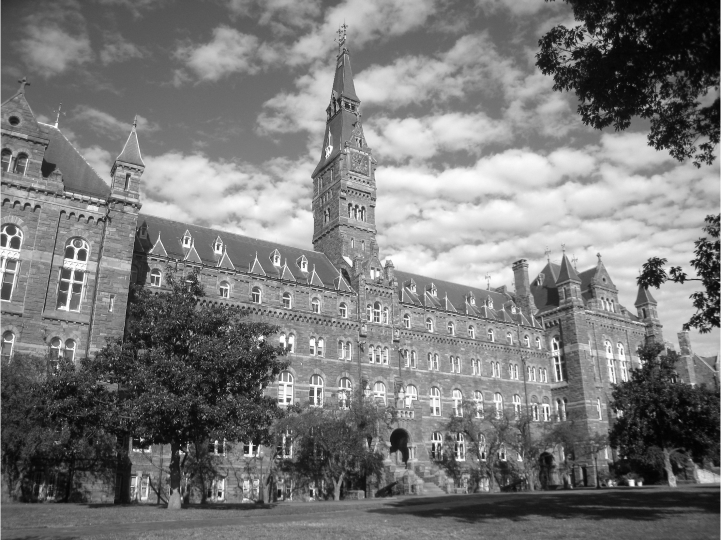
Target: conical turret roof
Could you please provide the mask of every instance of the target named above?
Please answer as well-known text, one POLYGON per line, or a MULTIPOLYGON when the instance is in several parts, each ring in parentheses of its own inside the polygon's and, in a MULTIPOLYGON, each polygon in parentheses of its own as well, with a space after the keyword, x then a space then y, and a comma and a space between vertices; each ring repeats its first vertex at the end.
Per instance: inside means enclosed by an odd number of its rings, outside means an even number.
POLYGON ((571 264, 568 258, 564 252, 558 277, 556 281, 556 285, 569 281, 574 281, 580 283, 581 281, 577 273, 571 264))
POLYGON ((137 117, 136 117, 129 136, 120 154, 115 160, 130 164, 144 167, 145 165, 142 159, 136 130, 137 122, 137 117))

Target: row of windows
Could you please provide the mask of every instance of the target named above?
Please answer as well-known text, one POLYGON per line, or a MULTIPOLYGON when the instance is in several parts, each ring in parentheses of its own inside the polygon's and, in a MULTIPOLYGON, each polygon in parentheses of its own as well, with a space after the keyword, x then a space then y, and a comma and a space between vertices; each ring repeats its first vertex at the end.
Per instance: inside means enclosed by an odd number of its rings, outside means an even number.
POLYGON ((24 175, 27 169, 28 157, 27 153, 19 153, 13 161, 12 152, 8 149, 3 149, 1 155, 1 162, 2 172, 8 172, 12 170, 15 174, 24 175))
MULTIPOLYGON (((67 339, 64 344, 59 337, 55 337, 50 340, 49 354, 49 358, 52 368, 62 358, 72 361, 75 361, 77 349, 77 344, 75 340, 71 339, 67 339)), ((13 355, 16 336, 12 331, 7 331, 2 334, 1 355, 3 360, 9 361, 13 355)))

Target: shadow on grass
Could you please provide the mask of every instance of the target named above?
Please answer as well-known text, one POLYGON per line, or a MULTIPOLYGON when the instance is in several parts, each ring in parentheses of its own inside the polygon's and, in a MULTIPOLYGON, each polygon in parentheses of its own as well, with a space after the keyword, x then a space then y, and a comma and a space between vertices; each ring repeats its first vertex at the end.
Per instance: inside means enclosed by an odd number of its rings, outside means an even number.
POLYGON ((387 515, 402 513, 427 518, 454 517, 466 523, 478 523, 506 519, 513 521, 524 521, 539 516, 556 519, 612 520, 651 521, 691 513, 719 514, 720 494, 718 486, 696 486, 690 489, 678 490, 646 488, 588 491, 545 492, 510 494, 480 494, 464 497, 442 497, 431 499, 405 500, 390 504, 382 508, 369 509, 368 513, 387 515))
MULTIPOLYGON (((183 504, 181 511, 206 510, 245 511, 263 509, 272 509, 276 507, 276 503, 261 504, 251 503, 207 503, 205 504, 183 504)), ((79 506, 85 506, 90 509, 115 508, 142 508, 167 509, 167 504, 125 504, 103 503, 89 503, 79 506)))

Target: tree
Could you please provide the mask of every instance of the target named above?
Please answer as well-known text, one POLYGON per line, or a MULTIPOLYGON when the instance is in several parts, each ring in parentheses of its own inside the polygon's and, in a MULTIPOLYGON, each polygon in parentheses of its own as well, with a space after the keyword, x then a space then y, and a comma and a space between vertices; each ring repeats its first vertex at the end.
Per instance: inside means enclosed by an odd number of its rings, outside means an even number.
POLYGON ((181 464, 179 450, 187 444, 207 444, 209 440, 230 441, 252 440, 262 442, 268 439, 270 425, 282 415, 274 399, 264 395, 264 390, 287 364, 280 359, 285 352, 282 347, 271 345, 267 338, 277 333, 276 327, 261 323, 245 322, 243 309, 203 302, 203 290, 196 272, 177 278, 169 266, 167 273, 169 291, 155 294, 143 288, 133 290, 129 311, 129 322, 124 340, 111 342, 99 352, 90 367, 95 378, 118 387, 119 417, 126 419, 126 428, 135 436, 144 437, 149 444, 169 444, 171 449, 169 509, 180 509, 181 464))
POLYGON ((704 290, 695 292, 690 296, 697 311, 683 327, 685 331, 694 327, 702 333, 708 333, 714 328, 719 328, 719 313, 720 291, 719 274, 720 270, 719 257, 719 220, 721 215, 708 215, 705 219, 706 224, 702 229, 710 236, 701 238, 695 242, 694 257, 690 262, 698 277, 691 278, 678 266, 670 268, 668 275, 664 268, 667 262, 665 258, 651 257, 643 266, 642 273, 637 279, 638 285, 648 288, 652 286, 658 289, 660 285, 668 281, 682 284, 688 281, 697 281, 702 283, 704 290))
POLYGON ((652 3, 635 0, 605 0, 593 2, 586 0, 565 0, 572 6, 575 18, 580 24, 574 27, 556 26, 540 39, 536 65, 544 74, 554 76, 554 90, 575 92, 579 100, 578 111, 584 124, 599 130, 612 125, 616 131, 627 129, 634 117, 650 120, 649 144, 657 150, 666 149, 679 162, 692 157, 697 168, 702 163, 711 164, 715 158, 714 151, 719 141, 719 2, 687 2, 683 0, 658 0, 652 3))
POLYGON ((349 408, 345 409, 327 401, 324 407, 296 408, 276 425, 277 446, 292 445, 292 459, 284 460, 280 468, 302 480, 309 480, 317 485, 326 480, 332 482, 334 499, 339 501, 344 480, 353 477, 357 480, 374 475, 380 478, 383 462, 383 456, 374 443, 379 437, 384 427, 389 427, 394 417, 391 410, 379 406, 371 400, 366 398, 358 391, 349 408))
POLYGON ((618 448, 624 457, 640 459, 649 462, 654 452, 660 452, 669 486, 676 487, 676 482, 671 463, 671 456, 676 451, 682 451, 699 461, 712 452, 718 452, 719 442, 719 396, 716 391, 676 381, 675 365, 679 358, 675 352, 669 350, 665 356, 658 356, 664 350, 662 345, 653 343, 640 348, 639 353, 642 364, 641 368, 632 370, 630 380, 616 385, 613 391, 611 407, 618 414, 610 432, 611 445, 618 448))

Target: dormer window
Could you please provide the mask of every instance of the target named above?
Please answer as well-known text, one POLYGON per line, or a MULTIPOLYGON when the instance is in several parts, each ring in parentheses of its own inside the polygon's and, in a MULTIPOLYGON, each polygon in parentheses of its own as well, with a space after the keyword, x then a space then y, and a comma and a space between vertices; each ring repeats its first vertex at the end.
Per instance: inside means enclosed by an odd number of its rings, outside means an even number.
POLYGON ((436 284, 431 283, 430 288, 430 294, 435 297, 436 295, 437 297, 437 289, 435 285, 436 284))
POLYGON ((541 286, 543 283, 545 277, 543 273, 539 273, 538 277, 537 278, 537 286, 541 286))
POLYGON ((410 282, 409 289, 411 292, 416 293, 416 284, 412 279, 410 282))
POLYGON ((278 250, 276 249, 271 253, 270 257, 271 261, 274 266, 279 267, 281 264, 281 256, 278 250))
POLYGON ((140 228, 138 233, 140 238, 143 239, 147 239, 147 224, 145 223, 143 223, 140 228))
POLYGON ((476 303, 475 298, 473 294, 470 294, 468 300, 469 304, 473 306, 475 306, 476 303))
POLYGON ((215 241, 213 245, 213 249, 215 254, 220 255, 223 253, 223 243, 220 237, 218 236, 215 241))
POLYGON ((190 248, 192 244, 192 238, 189 232, 187 231, 186 231, 182 239, 182 247, 185 248, 190 248))
POLYGON ((493 301, 491 297, 488 297, 487 301, 487 305, 489 309, 493 309, 493 301))
POLYGON ((296 261, 298 266, 302 272, 307 272, 308 270, 308 261, 306 257, 302 256, 296 261))

